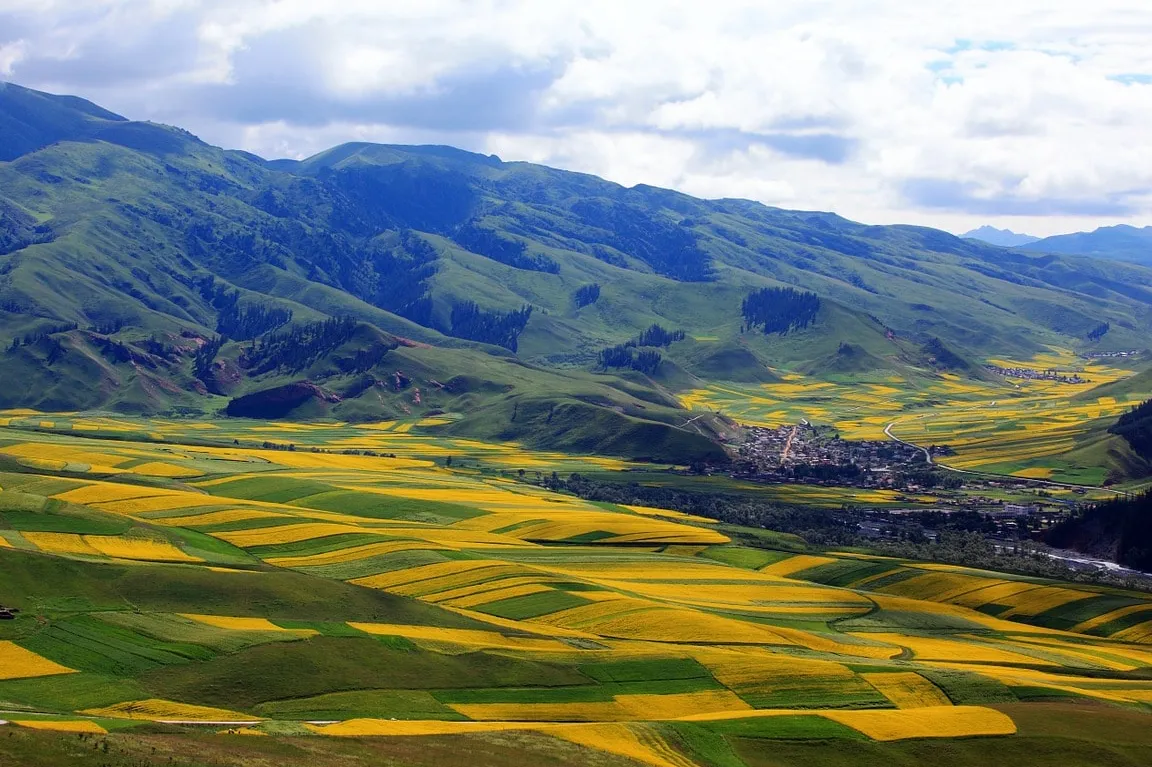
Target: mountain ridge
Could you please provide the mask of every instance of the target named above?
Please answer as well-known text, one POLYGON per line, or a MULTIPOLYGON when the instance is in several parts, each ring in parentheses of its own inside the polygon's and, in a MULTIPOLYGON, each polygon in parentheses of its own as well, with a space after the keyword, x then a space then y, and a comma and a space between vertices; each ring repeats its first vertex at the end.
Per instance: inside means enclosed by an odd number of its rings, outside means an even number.
POLYGON ((1133 263, 1145 266, 1152 266, 1152 226, 1138 227, 1123 224, 1112 226, 1100 227, 1090 232, 1079 232, 1054 236, 1023 245, 1020 249, 1029 251, 1078 255, 1133 263))
MULTIPOLYGON (((693 455, 716 455, 711 443, 732 427, 711 415, 687 427, 673 393, 712 381, 775 381, 777 369, 832 376, 880 366, 913 378, 935 375, 926 345, 941 342, 974 372, 985 355, 1028 355, 1053 344, 1100 349, 1139 349, 1152 327, 1152 270, 1093 259, 1005 250, 923 227, 862 225, 831 213, 785 210, 746 200, 704 200, 642 184, 629 188, 591 176, 450 148, 347 143, 301 161, 268 160, 211 146, 181 129, 126 120, 83 101, 66 120, 69 101, 7 85, 0 115, 39 105, 39 119, 21 119, 26 151, 0 164, 0 338, 24 385, 0 394, 0 407, 109 408, 130 412, 216 411, 235 398, 308 380, 339 397, 319 408, 335 417, 364 420, 438 410, 466 413, 454 429, 554 445, 591 445, 579 422, 615 421, 622 434, 660 430, 658 442, 691 442, 693 455), (751 331, 740 304, 757 289, 794 290, 819 296, 820 308, 810 326, 778 332, 751 331), (604 367, 602 351, 632 342, 653 326, 681 338, 648 348, 643 371, 604 367), (304 363, 259 361, 257 351, 284 333, 301 333, 316 353, 304 363), (340 317, 375 327, 369 360, 320 325, 340 317), (482 382, 463 391, 447 385, 452 380, 482 382), (1110 332, 1092 340, 1088 334, 1105 323, 1110 332), (533 415, 515 426, 521 404, 533 415)), ((633 440, 628 450, 642 450, 651 435, 633 440)))

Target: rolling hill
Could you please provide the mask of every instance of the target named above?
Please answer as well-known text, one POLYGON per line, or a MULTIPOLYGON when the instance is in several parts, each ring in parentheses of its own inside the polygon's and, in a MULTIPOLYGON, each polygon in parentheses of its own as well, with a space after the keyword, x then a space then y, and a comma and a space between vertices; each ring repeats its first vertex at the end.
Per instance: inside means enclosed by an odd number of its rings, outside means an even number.
POLYGON ((449 410, 466 415, 452 427, 463 434, 660 458, 720 457, 715 443, 731 426, 715 415, 689 420, 674 395, 708 381, 767 382, 788 370, 821 377, 890 369, 910 379, 937 374, 939 359, 954 359, 963 374, 981 376, 979 361, 993 354, 1024 358, 1048 346, 1142 349, 1152 326, 1152 269, 1094 259, 1007 250, 916 226, 867 226, 827 213, 781 210, 745 200, 704 200, 649 186, 626 188, 595 177, 434 146, 342 145, 303 161, 273 160, 213 147, 179 128, 128 120, 88 102, 7 85, 0 96, 0 340, 13 384, 0 393, 0 407, 201 413, 236 407, 296 416, 327 415, 354 421, 449 410), (741 308, 753 290, 816 294, 819 308, 803 324, 757 325, 741 308))

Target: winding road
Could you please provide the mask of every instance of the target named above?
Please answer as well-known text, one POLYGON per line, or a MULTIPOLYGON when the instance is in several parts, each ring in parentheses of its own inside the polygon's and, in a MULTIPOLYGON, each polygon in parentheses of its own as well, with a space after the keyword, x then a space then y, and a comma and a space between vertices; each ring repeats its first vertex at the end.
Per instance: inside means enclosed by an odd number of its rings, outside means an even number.
POLYGON ((900 438, 894 435, 890 430, 900 422, 894 420, 883 429, 885 435, 897 442, 921 451, 924 455, 928 464, 953 472, 987 478, 1024 480, 1047 486, 1069 489, 1078 489, 1093 490, 1109 492, 1116 496, 1126 495, 1125 492, 1096 486, 1071 483, 1065 483, 1033 478, 1025 478, 993 473, 961 469, 937 462, 927 448, 900 438))

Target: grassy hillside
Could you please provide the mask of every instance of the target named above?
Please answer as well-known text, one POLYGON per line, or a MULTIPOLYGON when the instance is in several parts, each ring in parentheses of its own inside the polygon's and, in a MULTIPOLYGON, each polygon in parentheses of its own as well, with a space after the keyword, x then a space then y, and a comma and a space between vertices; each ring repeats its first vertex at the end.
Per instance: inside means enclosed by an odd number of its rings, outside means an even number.
POLYGON ((207 145, 180 129, 127 120, 83 101, 9 86, 0 100, 0 232, 0 348, 17 384, 0 393, 0 406, 71 410, 101 407, 134 413, 264 412, 270 401, 284 415, 368 420, 449 410, 464 414, 458 432, 566 447, 695 459, 717 454, 706 442, 726 427, 705 419, 688 428, 677 394, 717 383, 768 384, 787 372, 819 378, 888 375, 910 380, 944 368, 980 379, 980 361, 995 354, 1026 358, 1048 346, 1094 350, 1143 348, 1152 322, 1152 272, 1132 265, 1003 250, 922 228, 863 226, 830 214, 780 210, 741 200, 702 200, 642 185, 628 189, 597 178, 445 148, 348 144, 301 162, 269 161, 207 145), (740 309, 752 290, 781 287, 815 293, 821 306, 814 319, 779 332, 762 333, 740 309), (602 352, 625 343, 647 362, 604 368, 602 352), (654 325, 671 335, 663 347, 638 343, 654 325), (364 324, 324 329, 326 320, 364 324))

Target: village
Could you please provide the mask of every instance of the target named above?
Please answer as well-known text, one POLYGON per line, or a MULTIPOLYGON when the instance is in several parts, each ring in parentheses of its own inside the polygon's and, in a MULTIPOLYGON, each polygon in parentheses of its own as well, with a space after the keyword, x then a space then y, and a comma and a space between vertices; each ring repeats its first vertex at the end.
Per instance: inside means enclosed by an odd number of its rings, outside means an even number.
POLYGON ((902 508, 860 508, 859 533, 865 537, 885 539, 922 535, 932 538, 932 529, 948 518, 953 524, 959 517, 971 517, 971 523, 990 536, 1003 540, 1013 540, 1049 527, 1067 516, 1085 490, 1073 489, 1073 499, 1056 496, 1041 482, 1024 478, 982 476, 945 472, 927 462, 927 456, 946 457, 954 452, 944 444, 923 448, 894 441, 842 440, 832 427, 803 423, 772 428, 751 427, 730 475, 734 478, 761 483, 786 483, 899 491, 898 500, 908 504, 902 508), (930 507, 924 504, 925 494, 933 499, 930 507))
MULTIPOLYGON (((917 491, 925 488, 923 482, 933 482, 922 475, 931 471, 923 449, 891 440, 842 440, 832 427, 815 425, 805 421, 795 425, 785 425, 775 428, 749 427, 745 441, 739 447, 739 453, 733 476, 758 481, 802 482, 917 491)), ((948 455, 948 448, 934 447, 927 450, 934 455, 948 455)))
POLYGON ((1034 380, 1048 380, 1070 384, 1080 384, 1091 383, 1090 379, 1086 379, 1075 373, 1070 374, 1052 369, 1040 370, 1028 367, 1003 367, 992 365, 985 365, 986 369, 996 374, 1010 378, 1034 380))

